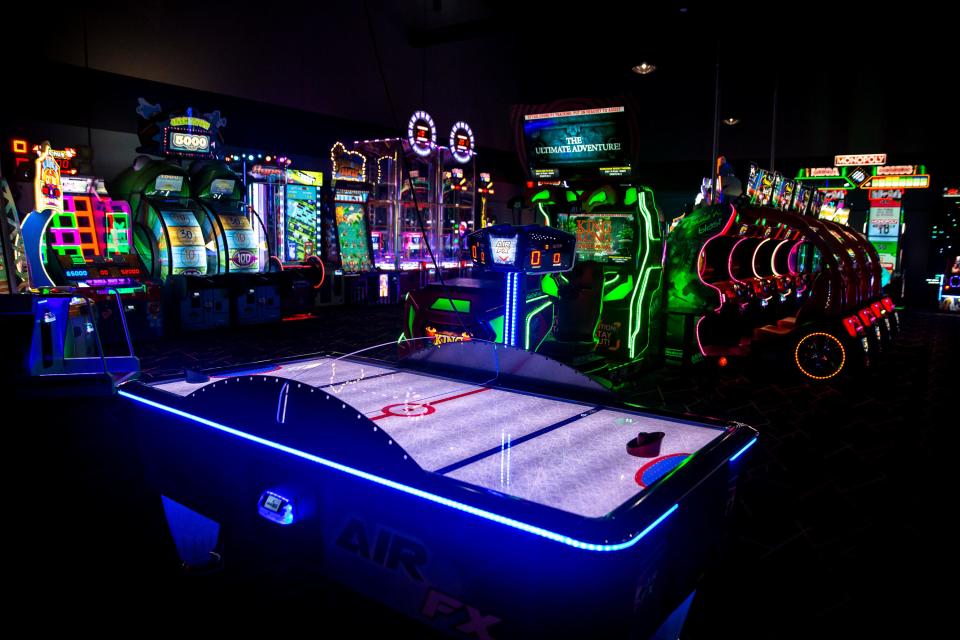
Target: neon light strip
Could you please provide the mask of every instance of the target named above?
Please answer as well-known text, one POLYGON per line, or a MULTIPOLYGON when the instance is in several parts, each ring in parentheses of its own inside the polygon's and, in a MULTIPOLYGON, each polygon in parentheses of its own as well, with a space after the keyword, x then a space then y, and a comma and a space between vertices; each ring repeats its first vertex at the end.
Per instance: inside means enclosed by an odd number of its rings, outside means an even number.
POLYGON ((509 339, 510 333, 509 322, 512 299, 512 274, 507 274, 506 279, 505 299, 504 332, 504 344, 510 344, 509 339))
POLYGON ((514 282, 513 283, 512 293, 513 299, 511 308, 512 312, 510 319, 511 330, 510 328, 511 339, 510 346, 516 346, 517 341, 516 328, 518 313, 519 279, 522 273, 518 272, 512 273, 514 282))
POLYGON ((728 257, 728 273, 733 281, 739 284, 746 284, 745 282, 741 281, 734 276, 732 272, 732 257, 736 250, 737 246, 749 238, 743 237, 735 243, 731 249, 730 253, 728 257))
MULTIPOLYGON (((776 269, 775 264, 775 258, 779 250, 785 243, 789 242, 789 239, 780 242, 775 248, 771 256, 771 269, 774 276, 779 276, 784 275, 779 273, 776 269)), ((789 265, 788 268, 789 271, 789 265)))
POLYGON ((530 349, 530 331, 532 318, 541 311, 553 304, 551 300, 544 303, 540 306, 529 313, 526 318, 525 345, 525 349, 530 349))
POLYGON ((756 264, 756 260, 758 252, 761 246, 771 240, 768 238, 760 242, 755 249, 752 257, 751 266, 754 276, 758 278, 762 277, 757 273, 756 264))
POLYGON ((347 474, 371 482, 494 522, 576 548, 590 551, 605 552, 619 551, 633 546, 678 509, 679 505, 675 504, 637 535, 624 542, 616 544, 598 544, 581 541, 561 534, 434 494, 292 448, 215 422, 132 394, 121 389, 117 394, 135 401, 170 413, 240 438, 347 474))
MULTIPOLYGON (((713 312, 718 312, 722 307, 724 298, 720 289, 704 281, 702 275, 700 267, 700 259, 709 244, 715 239, 728 233, 738 215, 735 207, 731 205, 731 213, 726 225, 722 228, 720 232, 708 239, 702 246, 698 254, 697 261, 697 271, 698 279, 706 286, 715 290, 718 296, 718 306, 713 312)), ((700 339, 699 328, 705 316, 701 316, 696 325, 695 330, 695 334, 700 351, 702 355, 706 356, 702 343, 700 339)))
POLYGON ((730 462, 733 462, 758 441, 758 437, 754 437, 751 441, 747 443, 744 447, 729 459, 730 462))

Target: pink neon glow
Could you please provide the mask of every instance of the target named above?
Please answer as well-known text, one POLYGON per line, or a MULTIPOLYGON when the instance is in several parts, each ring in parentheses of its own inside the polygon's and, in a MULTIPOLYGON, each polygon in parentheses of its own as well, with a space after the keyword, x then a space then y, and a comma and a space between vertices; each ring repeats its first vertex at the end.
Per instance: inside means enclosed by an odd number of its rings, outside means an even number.
POLYGON ((776 246, 772 254, 771 259, 771 268, 774 275, 778 277, 782 275, 776 269, 775 262, 775 258, 779 249, 786 243, 790 240, 783 240, 776 246))
POLYGON ((733 255, 736 250, 737 246, 749 238, 743 237, 735 243, 731 249, 730 253, 728 257, 728 272, 732 281, 741 284, 747 284, 744 282, 739 280, 733 275, 732 270, 732 259, 733 255))
POLYGON ((761 278, 756 269, 756 262, 757 254, 761 246, 771 240, 768 238, 760 242, 755 249, 752 257, 751 266, 754 276, 758 278, 761 278))
MULTIPOLYGON (((702 257, 708 245, 717 238, 725 235, 730 229, 737 216, 736 208, 731 205, 731 214, 727 222, 721 231, 707 240, 700 249, 697 260, 697 270, 698 278, 704 285, 717 291, 718 297, 718 307, 713 311, 716 313, 722 308, 724 297, 720 289, 704 281, 702 275, 700 267, 702 257)), ((695 334, 701 354, 706 356, 700 338, 699 327, 705 316, 701 316, 697 323, 695 330, 695 334)))
POLYGON ((788 260, 787 264, 791 275, 800 275, 800 272, 796 270, 796 255, 798 251, 799 247, 803 242, 803 240, 797 240, 792 247, 790 252, 788 255, 788 260))

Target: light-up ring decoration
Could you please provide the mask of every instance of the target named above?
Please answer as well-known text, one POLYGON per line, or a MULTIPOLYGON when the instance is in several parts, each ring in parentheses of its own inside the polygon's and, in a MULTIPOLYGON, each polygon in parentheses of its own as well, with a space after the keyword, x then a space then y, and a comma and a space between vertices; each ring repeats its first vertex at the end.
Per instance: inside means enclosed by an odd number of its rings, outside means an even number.
POLYGON ((436 127, 433 119, 427 112, 420 110, 413 113, 408 122, 408 142, 412 150, 418 155, 422 157, 429 156, 434 146, 436 145, 437 135, 436 127), (429 138, 427 139, 422 136, 422 132, 429 130, 429 138))
POLYGON ((474 135, 469 125, 462 121, 458 121, 453 126, 449 135, 449 145, 453 158, 461 164, 466 163, 471 159, 475 145, 474 135))

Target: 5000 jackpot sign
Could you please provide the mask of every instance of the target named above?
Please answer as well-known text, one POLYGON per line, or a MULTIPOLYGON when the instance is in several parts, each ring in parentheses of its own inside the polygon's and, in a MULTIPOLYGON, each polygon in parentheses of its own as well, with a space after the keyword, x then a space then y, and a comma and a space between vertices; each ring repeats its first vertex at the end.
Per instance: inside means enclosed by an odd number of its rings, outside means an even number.
POLYGON ((627 125, 624 107, 603 108, 529 115, 525 116, 524 129, 527 153, 532 175, 556 177, 587 173, 594 174, 617 168, 629 168, 629 159, 627 151, 627 125), (586 168, 591 171, 576 171, 586 168))

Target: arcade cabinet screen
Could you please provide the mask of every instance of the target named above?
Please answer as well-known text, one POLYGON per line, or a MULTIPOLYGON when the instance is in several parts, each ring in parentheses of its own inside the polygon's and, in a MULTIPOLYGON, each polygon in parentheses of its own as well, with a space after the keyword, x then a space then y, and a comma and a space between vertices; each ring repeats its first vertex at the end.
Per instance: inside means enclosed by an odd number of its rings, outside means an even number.
POLYGON ((631 161, 628 148, 628 129, 624 107, 607 108, 525 115, 524 132, 527 156, 531 176, 542 179, 575 178, 620 175, 628 175, 631 170, 631 161))
POLYGON ((318 222, 317 211, 317 187, 300 185, 286 185, 286 244, 284 256, 286 261, 303 261, 310 255, 315 255, 317 251, 316 243, 318 222))
POLYGON ((367 194, 363 192, 344 192, 338 190, 335 208, 340 247, 342 268, 344 272, 351 273, 373 270, 371 254, 369 248, 365 203, 352 201, 358 198, 363 200, 367 194), (341 196, 350 201, 340 201, 341 196))
POLYGON ((607 213, 603 215, 559 215, 558 226, 563 230, 576 235, 576 251, 578 260, 585 260, 616 264, 628 262, 633 256, 633 213, 607 213))
POLYGON ((233 194, 235 184, 235 180, 231 179, 216 179, 211 182, 210 193, 215 196, 220 195, 228 196, 233 194))

